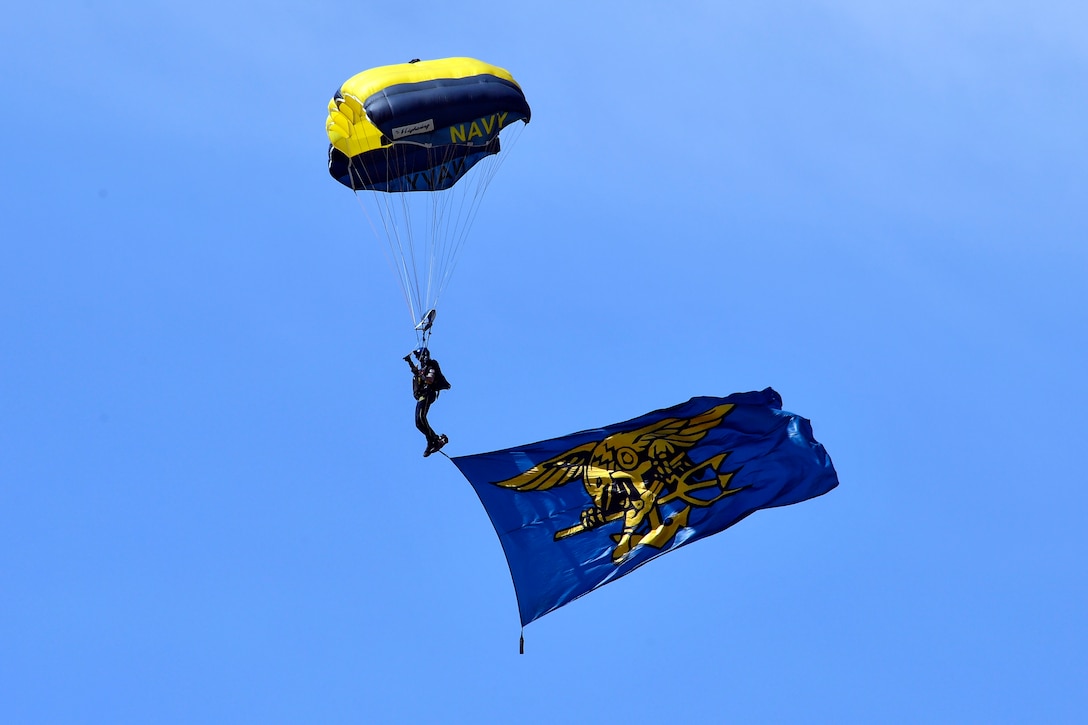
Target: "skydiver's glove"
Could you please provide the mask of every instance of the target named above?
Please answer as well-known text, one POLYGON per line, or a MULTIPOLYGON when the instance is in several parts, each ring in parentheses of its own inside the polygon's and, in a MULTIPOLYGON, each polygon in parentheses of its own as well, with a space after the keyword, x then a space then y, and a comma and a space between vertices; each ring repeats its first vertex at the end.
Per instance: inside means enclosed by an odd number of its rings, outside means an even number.
POLYGON ((411 356, 410 354, 403 356, 403 360, 410 363, 411 361, 411 356))

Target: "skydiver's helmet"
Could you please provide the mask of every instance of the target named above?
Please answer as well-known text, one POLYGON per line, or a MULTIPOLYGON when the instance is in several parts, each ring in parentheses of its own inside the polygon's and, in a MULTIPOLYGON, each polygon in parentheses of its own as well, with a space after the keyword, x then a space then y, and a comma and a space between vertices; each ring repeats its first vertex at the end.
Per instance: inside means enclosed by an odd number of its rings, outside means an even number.
POLYGON ((429 351, 425 348, 419 348, 413 352, 418 361, 422 364, 424 364, 428 362, 430 358, 429 351))

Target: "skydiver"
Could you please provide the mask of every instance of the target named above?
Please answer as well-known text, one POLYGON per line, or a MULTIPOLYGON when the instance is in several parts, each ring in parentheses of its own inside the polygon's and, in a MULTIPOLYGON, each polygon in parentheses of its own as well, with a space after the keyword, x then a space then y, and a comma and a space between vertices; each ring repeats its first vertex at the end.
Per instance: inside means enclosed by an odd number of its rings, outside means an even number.
POLYGON ((408 364, 413 374, 413 395, 417 401, 415 412, 415 425, 427 438, 427 447, 423 455, 426 457, 440 450, 448 441, 447 435, 437 435, 428 423, 427 416, 431 405, 441 391, 451 388, 450 384, 443 374, 437 361, 431 358, 428 350, 424 347, 416 350, 403 358, 408 364), (421 365, 417 367, 412 361, 413 354, 421 365))

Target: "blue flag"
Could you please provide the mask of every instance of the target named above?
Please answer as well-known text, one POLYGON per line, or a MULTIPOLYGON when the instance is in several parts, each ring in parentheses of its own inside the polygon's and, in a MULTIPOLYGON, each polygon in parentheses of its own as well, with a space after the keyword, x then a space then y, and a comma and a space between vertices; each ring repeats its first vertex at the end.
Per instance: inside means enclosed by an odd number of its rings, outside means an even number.
POLYGON ((476 490, 499 536, 509 564, 524 625, 678 547, 723 530, 757 510, 796 503, 826 493, 838 484, 836 472, 823 446, 814 440, 808 420, 782 410, 779 393, 769 388, 759 392, 739 393, 724 398, 702 397, 625 422, 505 450, 451 459, 476 490))

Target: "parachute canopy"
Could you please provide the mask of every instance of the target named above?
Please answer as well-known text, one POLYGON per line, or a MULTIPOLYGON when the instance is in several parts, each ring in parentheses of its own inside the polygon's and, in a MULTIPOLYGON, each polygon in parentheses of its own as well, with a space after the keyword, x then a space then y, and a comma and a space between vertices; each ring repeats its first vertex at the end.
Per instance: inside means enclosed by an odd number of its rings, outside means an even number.
POLYGON ((440 295, 446 287, 486 189, 509 150, 500 150, 500 132, 505 145, 510 146, 530 118, 530 109, 521 88, 508 71, 472 58, 458 57, 382 66, 361 72, 344 82, 328 105, 326 128, 329 141, 328 168, 332 177, 355 192, 377 237, 384 238, 420 342, 425 345, 440 295))
POLYGON ((329 169, 334 178, 349 188, 392 192, 433 191, 450 188, 482 158, 499 152, 499 132, 516 121, 529 122, 531 112, 519 85, 506 70, 471 58, 450 58, 384 66, 358 73, 342 85, 330 102, 326 127, 330 142, 329 169))

